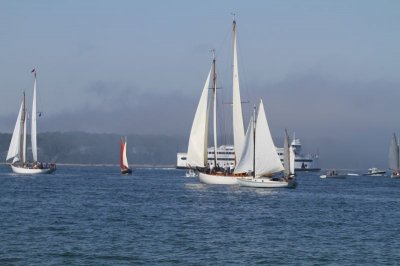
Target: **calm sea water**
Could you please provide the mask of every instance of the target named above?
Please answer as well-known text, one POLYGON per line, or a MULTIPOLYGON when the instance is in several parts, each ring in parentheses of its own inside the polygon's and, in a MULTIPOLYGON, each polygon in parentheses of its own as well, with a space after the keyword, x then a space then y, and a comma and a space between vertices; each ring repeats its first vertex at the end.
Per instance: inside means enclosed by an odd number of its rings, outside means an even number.
POLYGON ((62 265, 66 264, 93 265, 126 265, 139 264, 164 265, 179 264, 183 265, 248 264, 275 265, 286 264, 309 265, 348 265, 352 264, 389 265, 400 264, 400 180, 393 180, 388 177, 350 177, 345 180, 321 180, 316 173, 300 173, 299 186, 295 189, 280 189, 272 190, 245 188, 234 186, 213 186, 200 184, 197 179, 184 177, 184 171, 172 169, 136 169, 134 175, 127 177, 119 175, 117 167, 60 167, 55 175, 46 175, 31 177, 13 175, 6 166, 0 166, 0 265, 62 265))

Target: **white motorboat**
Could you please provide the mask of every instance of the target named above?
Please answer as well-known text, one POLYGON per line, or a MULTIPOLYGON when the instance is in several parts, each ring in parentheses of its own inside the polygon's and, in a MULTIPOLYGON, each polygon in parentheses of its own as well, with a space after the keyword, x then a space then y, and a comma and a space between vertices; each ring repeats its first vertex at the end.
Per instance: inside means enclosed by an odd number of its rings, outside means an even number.
POLYGON ((185 174, 186 177, 197 177, 197 175, 196 171, 192 169, 188 169, 185 174))
POLYGON ((337 179, 342 179, 346 178, 347 175, 346 174, 342 174, 340 173, 336 170, 330 170, 332 171, 328 171, 325 175, 321 175, 320 178, 325 179, 330 179, 328 178, 337 179))
POLYGON ((23 99, 16 122, 10 144, 6 159, 7 162, 12 159, 11 168, 14 173, 21 174, 49 174, 56 171, 56 163, 43 163, 38 160, 37 149, 37 118, 36 87, 37 82, 36 77, 36 70, 34 69, 31 71, 34 75, 34 81, 33 98, 31 118, 31 140, 32 162, 28 164, 26 149, 27 151, 27 143, 26 139, 27 135, 27 117, 25 101, 25 91, 23 94, 23 99))
POLYGON ((386 171, 382 170, 379 169, 374 167, 375 168, 369 168, 367 173, 364 173, 363 176, 384 176, 386 175, 386 171))

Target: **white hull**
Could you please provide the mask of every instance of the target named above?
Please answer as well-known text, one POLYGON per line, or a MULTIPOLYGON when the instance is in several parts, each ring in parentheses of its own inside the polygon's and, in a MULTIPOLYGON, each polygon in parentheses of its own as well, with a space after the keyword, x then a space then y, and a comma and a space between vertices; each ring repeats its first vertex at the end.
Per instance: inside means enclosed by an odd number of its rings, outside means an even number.
POLYGON ((295 185, 295 181, 291 182, 288 182, 284 180, 274 180, 270 178, 257 178, 245 179, 241 178, 243 179, 237 179, 238 184, 242 186, 248 187, 263 188, 285 188, 294 187, 295 185))
POLYGON ((391 178, 396 179, 400 179, 400 175, 393 175, 392 173, 391 178))
POLYGON ((217 175, 201 173, 199 173, 199 178, 200 182, 207 184, 212 184, 229 185, 233 185, 238 183, 237 181, 237 177, 233 176, 217 175))
POLYGON ((17 174, 25 174, 29 175, 38 174, 50 174, 52 173, 57 169, 53 168, 39 169, 27 168, 19 167, 12 165, 11 164, 12 171, 17 174))

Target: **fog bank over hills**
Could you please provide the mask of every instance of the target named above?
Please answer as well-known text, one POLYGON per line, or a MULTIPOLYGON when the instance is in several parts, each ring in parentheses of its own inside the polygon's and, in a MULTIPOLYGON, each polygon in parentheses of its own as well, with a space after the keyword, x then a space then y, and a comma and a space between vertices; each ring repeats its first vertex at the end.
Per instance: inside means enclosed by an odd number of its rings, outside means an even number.
MULTIPOLYGON (((122 135, 118 134, 75 132, 47 132, 38 134, 39 160, 61 163, 82 164, 119 164, 119 141, 122 135)), ((368 132, 380 136, 380 141, 367 143, 361 140, 348 139, 347 142, 338 142, 333 135, 319 138, 312 138, 299 136, 302 144, 304 153, 320 153, 320 167, 325 168, 365 169, 374 166, 386 169, 387 161, 387 153, 389 142, 382 132, 368 132), (338 146, 347 147, 346 149, 337 149, 338 146), (358 156, 362 152, 362 157, 358 156), (379 145, 383 143, 388 145, 379 145)), ((176 152, 186 152, 188 136, 169 135, 128 134, 128 159, 130 164, 135 165, 162 166, 176 166, 176 152)), ((10 133, 0 133, 0 158, 4 163, 11 137, 10 133)), ((219 145, 232 144, 232 137, 224 136, 219 139, 219 145)), ((276 146, 281 147, 283 142, 281 137, 274 138, 276 146)), ((31 158, 30 150, 30 138, 28 135, 28 158, 31 158)))
MULTIPOLYGON (((38 156, 41 161, 48 161, 60 163, 83 164, 119 164, 119 141, 122 135, 114 134, 99 134, 79 132, 47 132, 38 134, 38 156)), ((128 159, 130 164, 135 165, 170 165, 172 166, 176 164, 176 154, 178 150, 185 150, 187 143, 186 139, 181 137, 175 136, 149 135, 136 135, 132 134, 128 136, 128 159)), ((11 134, 0 134, 0 156, 5 160, 9 144, 11 138, 11 134)), ((28 137, 28 150, 30 146, 29 137, 28 137)), ((29 149, 28 156, 31 156, 29 149)))

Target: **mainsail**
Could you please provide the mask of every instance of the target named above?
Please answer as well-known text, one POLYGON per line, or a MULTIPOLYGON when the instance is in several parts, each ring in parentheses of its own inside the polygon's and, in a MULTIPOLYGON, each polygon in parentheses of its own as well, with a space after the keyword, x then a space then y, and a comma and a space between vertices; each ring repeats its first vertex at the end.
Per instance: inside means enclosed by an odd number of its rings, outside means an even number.
POLYGON ((123 150, 123 154, 122 159, 123 165, 127 168, 129 168, 129 164, 127 158, 127 139, 125 138, 123 150))
POLYGON ((22 162, 25 164, 27 160, 26 159, 27 141, 26 143, 27 131, 27 119, 26 115, 27 115, 25 107, 25 93, 24 95, 24 105, 22 115, 22 125, 23 129, 22 138, 22 162))
POLYGON ((208 94, 211 72, 211 68, 209 73, 202 92, 195 115, 192 126, 188 146, 187 163, 189 167, 205 167, 206 165, 208 156, 207 151, 208 120, 208 115, 209 111, 208 104, 208 94))
POLYGON ((20 159, 21 153, 20 155, 21 128, 21 121, 23 109, 23 105, 24 103, 22 101, 21 105, 17 119, 15 125, 11 141, 9 147, 6 159, 7 162, 10 159, 14 158, 13 162, 19 161, 21 158, 20 159))
POLYGON ((234 19, 233 24, 233 89, 233 100, 232 105, 233 115, 232 113, 233 119, 233 127, 234 145, 236 157, 236 160, 239 161, 241 156, 245 139, 243 120, 240 91, 239 81, 238 62, 237 58, 236 35, 236 22, 234 19))
POLYGON ((396 134, 393 134, 390 145, 389 150, 389 168, 393 171, 399 172, 399 146, 397 140, 396 134))
POLYGON ((33 158, 33 162, 37 162, 37 116, 36 97, 36 73, 35 69, 31 71, 34 72, 34 80, 33 99, 32 107, 31 122, 31 145, 33 158))

